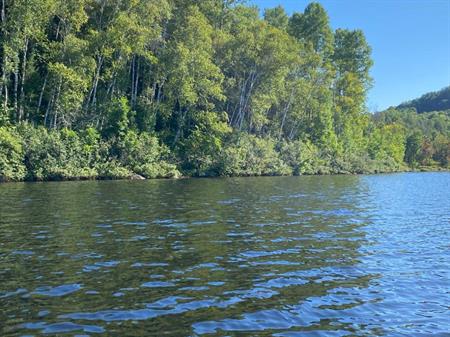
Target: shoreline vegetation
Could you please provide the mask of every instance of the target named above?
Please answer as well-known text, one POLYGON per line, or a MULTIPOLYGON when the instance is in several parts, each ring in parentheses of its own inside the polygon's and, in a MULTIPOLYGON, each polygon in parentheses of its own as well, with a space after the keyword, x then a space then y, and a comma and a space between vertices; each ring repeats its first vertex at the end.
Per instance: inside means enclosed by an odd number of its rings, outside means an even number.
POLYGON ((0 12, 0 181, 27 181, 156 178, 383 173, 416 170, 447 170, 450 162, 450 87, 375 114, 367 112, 366 97, 373 83, 369 73, 372 65, 371 50, 361 30, 332 29, 325 9, 318 3, 310 3, 302 13, 287 14, 281 6, 266 10, 261 18, 258 8, 227 0, 141 0, 137 1, 51 0, 36 0, 31 3, 24 1, 2 2, 0 12))
POLYGON ((238 178, 246 178, 295 177, 329 176, 349 176, 372 175, 408 173, 442 173, 440 172, 448 173, 450 172, 450 168, 434 167, 424 167, 420 168, 404 168, 403 170, 393 171, 386 171, 355 173, 325 173, 292 175, 257 175, 235 176, 181 176, 150 178, 146 178, 138 174, 132 174, 131 176, 121 177, 104 177, 100 176, 92 177, 76 177, 62 178, 58 177, 53 179, 41 180, 31 180, 27 179, 19 180, 4 180, 0 181, 0 184, 17 183, 34 183, 57 182, 71 182, 116 181, 134 181, 157 180, 175 180, 198 179, 215 179, 238 178))
POLYGON ((319 148, 310 143, 297 142, 280 144, 270 139, 262 139, 246 134, 237 136, 235 141, 239 143, 233 147, 227 147, 215 156, 214 169, 203 174, 183 174, 176 164, 176 158, 172 156, 168 147, 161 145, 156 137, 145 134, 139 134, 129 131, 123 140, 111 142, 102 139, 95 129, 86 129, 81 134, 69 129, 51 130, 26 124, 22 124, 12 128, 0 127, 0 182, 22 181, 109 180, 119 180, 123 179, 138 180, 160 178, 216 177, 249 176, 282 176, 391 173, 399 172, 448 171, 448 166, 441 166, 436 162, 425 164, 418 162, 413 166, 409 166, 404 162, 397 162, 389 158, 383 161, 359 156, 350 157, 347 161, 332 157, 326 158, 319 148))

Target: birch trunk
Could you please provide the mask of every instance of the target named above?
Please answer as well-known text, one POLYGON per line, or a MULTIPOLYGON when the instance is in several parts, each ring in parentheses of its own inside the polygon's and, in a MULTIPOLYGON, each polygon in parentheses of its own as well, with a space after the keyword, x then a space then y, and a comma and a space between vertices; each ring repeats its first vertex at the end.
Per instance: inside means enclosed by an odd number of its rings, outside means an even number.
POLYGON ((97 67, 92 86, 87 99, 86 102, 85 111, 87 111, 92 101, 92 104, 95 105, 97 88, 99 78, 102 65, 103 61, 103 56, 99 56, 98 58, 98 62, 97 67))
POLYGON ((37 108, 36 113, 39 114, 39 112, 42 102, 43 96, 45 89, 47 81, 48 75, 48 73, 46 73, 42 87, 40 93, 38 101, 38 105, 37 108))
MULTIPOLYGON (((2 69, 2 85, 0 89, 0 94, 1 96, 4 92, 3 105, 3 109, 5 113, 7 111, 8 103, 8 88, 6 80, 6 69, 7 57, 5 53, 5 46, 3 45, 2 69)), ((2 0, 2 5, 0 13, 1 27, 1 31, 4 36, 4 27, 6 22, 5 11, 5 0, 2 0)))
POLYGON ((22 63, 22 70, 20 87, 19 98, 19 120, 22 120, 24 116, 24 109, 23 105, 24 97, 24 87, 26 79, 26 67, 28 48, 28 38, 25 39, 25 44, 23 52, 22 63))
POLYGON ((18 83, 19 79, 18 78, 18 72, 17 63, 16 66, 14 70, 14 76, 13 93, 14 101, 13 105, 14 109, 14 113, 16 114, 16 118, 18 122, 20 121, 20 117, 18 114, 18 83))

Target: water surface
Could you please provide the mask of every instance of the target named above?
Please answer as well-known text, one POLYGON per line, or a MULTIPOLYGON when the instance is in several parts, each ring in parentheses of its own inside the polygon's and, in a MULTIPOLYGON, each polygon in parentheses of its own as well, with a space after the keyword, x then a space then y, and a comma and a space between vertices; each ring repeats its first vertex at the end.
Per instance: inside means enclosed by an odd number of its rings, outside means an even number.
POLYGON ((1 184, 0 192, 0 336, 38 336, 42 335, 87 336, 366 336, 450 336, 450 173, 411 173, 372 176, 296 177, 209 179, 195 179, 175 181, 123 181, 1 184))

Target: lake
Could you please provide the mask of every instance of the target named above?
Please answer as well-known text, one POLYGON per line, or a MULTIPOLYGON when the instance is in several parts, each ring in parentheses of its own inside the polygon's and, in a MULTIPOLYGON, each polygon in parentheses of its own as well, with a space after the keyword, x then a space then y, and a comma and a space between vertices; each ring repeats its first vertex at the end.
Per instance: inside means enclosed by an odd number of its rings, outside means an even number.
POLYGON ((274 177, 136 181, 107 181, 0 184, 0 336, 67 335, 74 336, 363 336, 450 336, 450 173, 405 173, 388 175, 356 176, 274 177))

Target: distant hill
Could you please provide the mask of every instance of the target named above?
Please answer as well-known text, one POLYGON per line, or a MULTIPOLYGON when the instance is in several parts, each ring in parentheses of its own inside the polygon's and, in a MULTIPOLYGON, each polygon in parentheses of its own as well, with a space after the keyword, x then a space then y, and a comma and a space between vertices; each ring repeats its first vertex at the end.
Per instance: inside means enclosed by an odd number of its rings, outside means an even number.
POLYGON ((417 113, 422 113, 426 112, 437 111, 450 110, 450 86, 449 86, 435 92, 426 93, 419 98, 403 103, 397 106, 396 109, 400 110, 412 108, 416 109, 417 113))
POLYGON ((397 132, 399 137, 404 137, 404 161, 411 167, 434 167, 439 164, 442 167, 450 168, 450 86, 437 91, 425 94, 418 98, 401 104, 396 107, 391 107, 383 111, 375 113, 372 117, 375 124, 380 128, 397 125, 404 131, 397 132))
POLYGON ((379 124, 399 124, 405 127, 409 134, 419 131, 424 136, 434 140, 440 134, 450 141, 450 86, 435 92, 427 93, 418 98, 401 104, 396 107, 391 107, 383 111, 377 112, 373 115, 373 120, 379 124))

